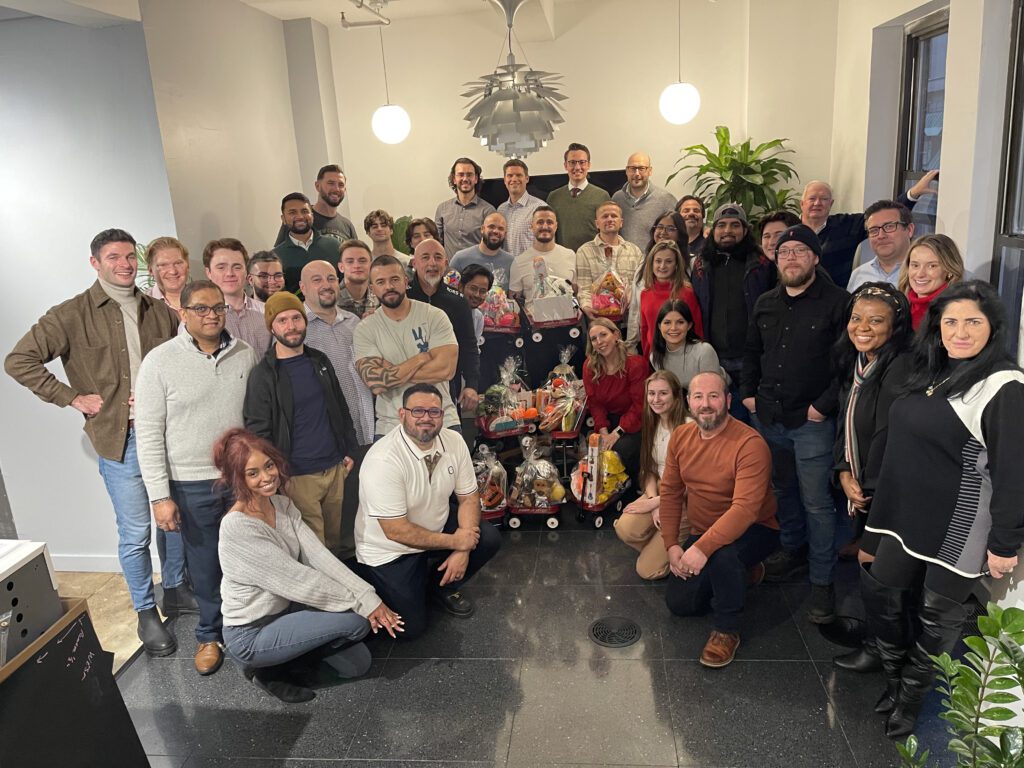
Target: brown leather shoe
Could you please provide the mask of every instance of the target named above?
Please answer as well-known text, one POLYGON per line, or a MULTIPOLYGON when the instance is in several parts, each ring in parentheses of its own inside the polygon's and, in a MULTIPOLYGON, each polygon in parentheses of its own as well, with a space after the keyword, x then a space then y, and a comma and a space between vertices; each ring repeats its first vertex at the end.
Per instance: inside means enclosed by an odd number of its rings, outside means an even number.
POLYGON ((699 660, 702 665, 713 668, 724 667, 733 661, 736 651, 740 644, 740 638, 738 634, 721 632, 713 630, 703 650, 699 660))
POLYGON ((757 586, 763 582, 766 572, 766 568, 763 561, 756 564, 746 571, 746 585, 749 589, 757 586))
POLYGON ((194 659, 195 668, 200 675, 207 676, 213 674, 221 667, 223 660, 223 651, 220 642, 204 642, 198 644, 194 659))

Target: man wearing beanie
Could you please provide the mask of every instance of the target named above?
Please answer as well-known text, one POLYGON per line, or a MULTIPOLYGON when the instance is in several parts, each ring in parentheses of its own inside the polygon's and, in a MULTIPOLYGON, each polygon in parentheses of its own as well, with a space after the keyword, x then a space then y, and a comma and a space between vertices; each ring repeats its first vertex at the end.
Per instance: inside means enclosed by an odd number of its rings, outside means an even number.
POLYGON ((283 291, 270 296, 265 307, 266 326, 274 339, 268 351, 249 376, 243 411, 244 422, 247 429, 271 441, 287 459, 291 472, 288 492, 304 521, 327 547, 337 554, 341 538, 341 518, 345 479, 354 464, 348 453, 358 445, 349 411, 333 366, 325 354, 305 345, 307 322, 305 306, 294 294, 283 291))
POLYGON ((807 618, 814 623, 830 623, 834 618, 833 574, 836 561, 835 533, 838 514, 829 488, 838 398, 838 382, 832 374, 831 349, 845 323, 844 313, 849 294, 817 273, 822 248, 813 230, 801 223, 783 231, 775 249, 780 284, 762 295, 754 306, 740 386, 742 401, 772 450, 774 487, 778 501, 781 549, 766 561, 766 579, 780 581, 808 570, 812 588, 807 618))
POLYGON ((746 423, 750 420, 747 411, 741 406, 738 388, 743 362, 749 318, 757 298, 774 284, 775 267, 754 241, 744 208, 734 203, 726 203, 715 211, 710 235, 691 264, 691 281, 700 306, 706 340, 712 344, 723 368, 732 380, 730 414, 746 423))

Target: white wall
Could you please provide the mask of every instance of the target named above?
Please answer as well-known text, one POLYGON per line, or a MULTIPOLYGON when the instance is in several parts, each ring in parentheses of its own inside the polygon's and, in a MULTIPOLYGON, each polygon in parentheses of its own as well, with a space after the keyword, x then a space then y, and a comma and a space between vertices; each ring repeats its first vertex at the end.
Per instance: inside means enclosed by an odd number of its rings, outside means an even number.
MULTIPOLYGON (((126 229, 142 241, 175 231, 142 31, 139 24, 91 30, 37 18, 0 22, 0 177, 0 226, 5 242, 0 261, 10 287, 0 305, 0 353, 5 355, 46 309, 86 289, 96 277, 88 262, 90 240, 98 231, 112 226, 126 229)), ((20 537, 48 542, 58 568, 118 571, 113 512, 97 470, 96 457, 81 430, 82 418, 76 411, 45 404, 5 375, 0 375, 0 463, 20 537)))
POLYGON ((291 106, 282 22, 235 0, 142 0, 140 6, 174 209, 180 236, 193 252, 193 270, 207 240, 220 237, 239 237, 251 251, 271 247, 280 223, 280 200, 286 193, 302 189, 291 106))
MULTIPOLYGON (((715 125, 728 125, 736 138, 746 138, 749 123, 756 140, 789 136, 800 153, 796 161, 802 177, 823 176, 829 170, 829 135, 836 0, 817 1, 810 10, 802 0, 757 0, 748 17, 748 0, 683 3, 683 77, 700 88, 703 109, 692 123, 676 128, 663 120, 656 105, 662 88, 677 78, 676 0, 589 0, 555 6, 556 40, 523 42, 530 63, 536 68, 563 74, 565 122, 549 147, 525 159, 534 174, 562 172, 562 154, 569 141, 580 141, 591 147, 594 170, 621 168, 632 151, 647 150, 653 158, 655 183, 663 184, 683 146, 712 141, 715 125), (808 82, 792 78, 804 59, 780 54, 787 31, 796 48, 808 51, 813 61, 808 82)), ((408 109, 413 131, 403 144, 389 147, 376 140, 369 126, 373 111, 385 101, 377 29, 330 29, 352 214, 358 220, 371 208, 382 207, 394 214, 432 215, 438 202, 452 195, 445 182, 452 160, 463 154, 477 159, 487 176, 500 176, 501 157, 480 147, 463 118, 467 108, 463 84, 495 69, 503 40, 503 24, 489 8, 476 14, 397 21, 383 31, 392 101, 408 109)), ((683 194, 685 173, 670 186, 674 193, 683 194)))

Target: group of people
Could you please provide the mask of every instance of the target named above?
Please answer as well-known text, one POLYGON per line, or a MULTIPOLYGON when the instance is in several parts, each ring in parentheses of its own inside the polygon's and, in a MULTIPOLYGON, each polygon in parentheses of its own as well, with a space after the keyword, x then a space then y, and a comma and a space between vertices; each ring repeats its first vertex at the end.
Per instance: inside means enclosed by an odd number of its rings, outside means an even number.
MULTIPOLYGON (((699 659, 714 668, 735 658, 747 589, 763 580, 810 579, 809 620, 822 624, 835 620, 834 575, 841 515, 853 517, 869 631, 862 648, 836 662, 854 670, 884 669, 888 733, 907 733, 931 679, 928 656, 951 646, 963 620, 965 603, 978 576, 1007 574, 1024 537, 1024 515, 1012 505, 1023 481, 1008 456, 1024 425, 1024 377, 1008 356, 1005 313, 994 289, 967 276, 954 242, 941 234, 915 238, 909 211, 935 178, 929 173, 898 201, 878 201, 862 214, 833 214, 829 185, 813 181, 804 189, 800 215, 776 210, 752 225, 742 206, 726 202, 707 220, 703 201, 689 194, 680 200, 651 183, 652 160, 639 151, 627 159, 625 184, 612 195, 588 181, 590 151, 574 142, 563 155, 568 182, 542 200, 528 193, 528 167, 514 158, 502 169, 509 198, 496 209, 481 198, 481 168, 468 157, 456 160, 448 177, 454 196, 405 229, 406 254, 393 243, 395 218, 381 209, 364 217, 365 243, 341 212, 347 181, 337 165, 320 169, 315 203, 299 192, 284 196, 275 248, 251 254, 236 238, 213 239, 202 251, 205 279, 189 280, 189 249, 174 237, 158 237, 144 250, 155 284, 148 294, 137 289, 136 241, 122 229, 103 230, 90 245, 95 284, 42 316, 5 360, 7 372, 45 401, 81 411, 116 515, 120 558, 148 653, 166 656, 177 646, 157 614, 149 548, 152 520, 156 521, 164 616, 198 612, 196 670, 205 675, 218 671, 226 649, 255 684, 286 702, 313 698, 309 677, 323 661, 345 678, 368 669, 367 634, 418 637, 428 625, 428 603, 462 618, 475 609, 461 588, 501 547, 498 530, 482 523, 476 481, 462 426, 511 347, 509 336, 486 333, 479 307, 500 286, 526 309, 535 298, 537 264, 576 297, 586 346, 581 375, 601 447, 618 452, 639 493, 615 523, 619 538, 638 551, 637 571, 643 579, 666 579, 667 607, 681 617, 712 610, 714 626, 699 659), (622 282, 621 316, 595 311, 596 284, 611 272, 622 282), (341 561, 344 508, 354 509, 354 560, 341 561), (66 384, 44 366, 60 357, 66 384), (865 239, 875 256, 853 265, 865 239)), ((534 348, 534 371, 551 370, 555 345, 534 348)))

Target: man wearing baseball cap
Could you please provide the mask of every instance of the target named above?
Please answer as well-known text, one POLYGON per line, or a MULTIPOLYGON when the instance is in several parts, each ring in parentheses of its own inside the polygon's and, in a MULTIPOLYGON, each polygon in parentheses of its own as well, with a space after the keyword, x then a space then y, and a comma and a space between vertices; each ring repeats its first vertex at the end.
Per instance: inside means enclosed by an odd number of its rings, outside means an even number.
POLYGON ((744 209, 736 203, 725 203, 715 211, 710 235, 691 264, 691 281, 701 309, 706 339, 716 350, 722 367, 732 379, 730 413, 744 422, 749 422, 747 411, 741 405, 737 386, 740 379, 749 319, 758 298, 775 283, 775 268, 754 240, 744 209))
POLYGON ((341 536, 341 515, 345 478, 354 465, 348 453, 358 445, 349 411, 333 366, 325 354, 305 345, 307 321, 304 304, 293 294, 282 291, 271 296, 265 306, 266 325, 274 340, 263 359, 252 371, 248 379, 243 414, 246 428, 272 442, 287 459, 291 470, 288 492, 305 522, 328 548, 338 553, 341 536))
POLYGON ((741 400, 772 450, 774 487, 778 501, 781 549, 766 561, 766 579, 780 581, 808 570, 812 588, 808 611, 809 621, 821 624, 835 620, 833 578, 836 559, 835 535, 838 514, 830 491, 830 479, 839 387, 831 367, 831 348, 845 325, 844 313, 850 294, 816 272, 822 251, 817 237, 809 227, 801 223, 783 231, 775 247, 780 284, 762 295, 754 306, 740 384, 741 400))

